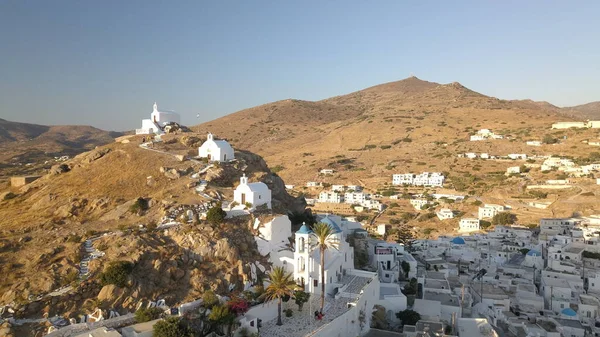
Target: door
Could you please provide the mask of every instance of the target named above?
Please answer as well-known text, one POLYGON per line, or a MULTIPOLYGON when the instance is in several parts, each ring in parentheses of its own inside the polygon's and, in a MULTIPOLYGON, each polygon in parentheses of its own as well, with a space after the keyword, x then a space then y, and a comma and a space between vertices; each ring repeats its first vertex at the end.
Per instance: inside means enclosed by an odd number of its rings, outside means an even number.
POLYGON ((211 154, 207 154, 207 158, 209 162, 211 159, 211 154))
POLYGON ((227 157, 225 153, 223 156, 223 161, 227 161, 227 157))
POLYGON ((246 197, 245 193, 242 193, 241 196, 241 203, 243 206, 246 202, 246 197))

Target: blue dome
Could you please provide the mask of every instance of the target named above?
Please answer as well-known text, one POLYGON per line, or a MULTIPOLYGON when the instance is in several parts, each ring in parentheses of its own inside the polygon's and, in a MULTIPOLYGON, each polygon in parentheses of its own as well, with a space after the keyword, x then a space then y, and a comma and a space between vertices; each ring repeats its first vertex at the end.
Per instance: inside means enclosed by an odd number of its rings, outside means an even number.
POLYGON ((461 237, 456 237, 451 240, 451 243, 460 245, 464 245, 465 244, 465 240, 461 237))
POLYGON ((564 309, 560 312, 564 315, 573 317, 577 315, 577 314, 573 309, 569 308, 566 308, 564 309))
POLYGON ((312 229, 311 231, 308 226, 304 223, 303 224, 299 230, 295 233, 302 234, 308 234, 312 233, 312 229))
POLYGON ((323 219, 320 220, 320 222, 325 223, 332 229, 333 233, 338 233, 342 232, 342 231, 338 225, 331 219, 326 215, 323 219))
POLYGON ((539 251, 531 249, 533 250, 528 251, 526 255, 528 256, 532 256, 539 257, 541 256, 541 253, 539 251))

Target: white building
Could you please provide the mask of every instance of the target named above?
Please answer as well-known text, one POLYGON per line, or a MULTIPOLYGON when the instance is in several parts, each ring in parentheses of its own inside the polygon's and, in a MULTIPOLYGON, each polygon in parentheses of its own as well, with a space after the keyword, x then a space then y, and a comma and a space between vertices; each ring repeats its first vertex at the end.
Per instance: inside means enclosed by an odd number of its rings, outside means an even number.
POLYGON ((425 199, 411 199, 410 202, 413 207, 418 210, 421 210, 423 206, 429 204, 429 201, 425 199))
POLYGON ((427 172, 422 173, 417 175, 411 173, 403 174, 394 174, 392 178, 392 185, 404 185, 423 186, 427 186, 442 187, 445 179, 444 175, 440 173, 435 172, 431 173, 427 172))
POLYGON ((476 231, 480 230, 480 220, 476 218, 462 218, 459 223, 459 231, 462 232, 467 232, 476 231))
POLYGON ((503 205, 487 204, 483 205, 485 206, 479 207, 478 212, 478 217, 479 219, 490 218, 494 217, 497 214, 501 212, 505 209, 503 205))
POLYGON ((560 129, 579 128, 586 128, 588 127, 588 123, 584 122, 558 122, 553 124, 552 125, 552 129, 560 129))
POLYGON ((344 201, 343 196, 341 193, 339 193, 331 191, 324 191, 319 193, 318 202, 325 203, 341 203, 344 201))
POLYGON ((512 153, 514 154, 508 154, 508 158, 515 160, 519 159, 524 160, 528 159, 526 154, 516 154, 512 153))
POLYGON ((470 137, 470 141, 481 141, 489 139, 500 139, 505 138, 501 135, 497 135, 488 129, 480 129, 475 135, 471 135, 470 137))
POLYGON ((520 172, 520 166, 513 166, 515 167, 511 167, 507 168, 506 175, 515 174, 521 173, 520 172))
POLYGON ((322 169, 321 171, 320 169, 320 174, 325 175, 330 175, 334 174, 335 170, 331 169, 322 169))
POLYGON ((170 124, 175 123, 180 124, 180 117, 177 113, 169 111, 159 111, 157 107, 156 101, 153 106, 153 110, 151 114, 150 119, 142 119, 142 126, 140 129, 136 129, 136 134, 164 134, 164 127, 170 124))
POLYGON ((454 218, 454 214, 452 210, 450 209, 442 209, 438 212, 436 212, 437 217, 441 220, 450 219, 454 218))
POLYGON ((208 133, 206 141, 199 147, 198 151, 201 158, 206 158, 210 161, 222 162, 226 162, 234 159, 234 150, 228 142, 224 140, 214 140, 213 134, 208 133))
POLYGON ((527 140, 526 145, 531 146, 541 146, 542 144, 542 142, 540 141, 528 141, 527 140))
POLYGON ((251 209, 254 209, 258 206, 262 205, 266 205, 270 210, 271 206, 271 191, 265 183, 260 182, 248 183, 248 178, 244 175, 240 179, 240 184, 236 188, 234 192, 234 201, 242 206, 248 203, 252 204, 251 209))
POLYGON ((554 157, 550 157, 545 160, 540 167, 541 171, 549 171, 555 168, 560 169, 570 168, 575 166, 575 164, 572 160, 564 158, 554 157))
POLYGON ((361 192, 348 192, 344 194, 344 201, 345 203, 354 204, 363 204, 369 197, 369 195, 361 192))

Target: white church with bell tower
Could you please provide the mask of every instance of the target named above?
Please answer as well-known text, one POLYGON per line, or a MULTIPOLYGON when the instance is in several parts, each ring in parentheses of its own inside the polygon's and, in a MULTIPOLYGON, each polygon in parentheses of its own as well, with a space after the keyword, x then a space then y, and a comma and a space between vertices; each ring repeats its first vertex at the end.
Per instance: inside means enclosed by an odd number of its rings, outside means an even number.
POLYGON ((174 124, 172 123, 180 124, 180 117, 177 113, 170 111, 159 111, 158 108, 156 101, 153 105, 153 110, 151 114, 150 119, 142 119, 142 126, 140 129, 136 129, 136 134, 164 134, 164 127, 169 124, 174 124))

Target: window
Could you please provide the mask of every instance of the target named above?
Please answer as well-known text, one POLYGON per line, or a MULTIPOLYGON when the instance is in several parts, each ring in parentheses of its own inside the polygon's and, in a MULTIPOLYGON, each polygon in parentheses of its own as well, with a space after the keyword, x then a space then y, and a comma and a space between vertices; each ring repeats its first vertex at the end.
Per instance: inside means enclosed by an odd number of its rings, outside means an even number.
POLYGON ((263 196, 259 195, 259 199, 262 199, 262 197, 263 196))
POLYGON ((318 280, 316 279, 313 281, 314 287, 317 287, 318 285, 318 280))

